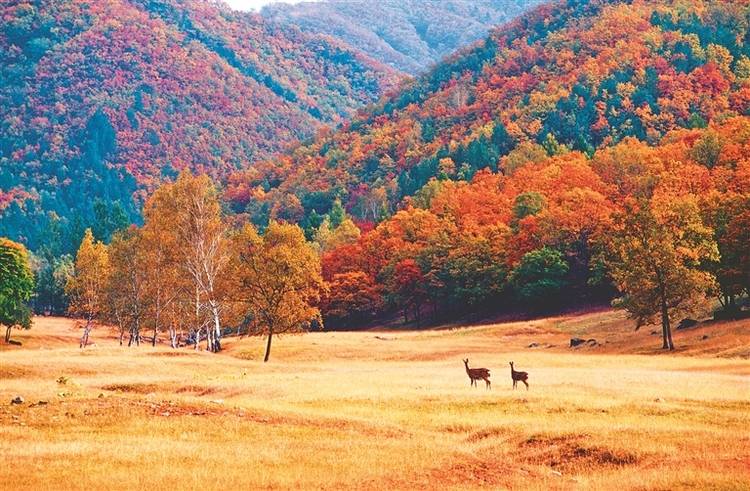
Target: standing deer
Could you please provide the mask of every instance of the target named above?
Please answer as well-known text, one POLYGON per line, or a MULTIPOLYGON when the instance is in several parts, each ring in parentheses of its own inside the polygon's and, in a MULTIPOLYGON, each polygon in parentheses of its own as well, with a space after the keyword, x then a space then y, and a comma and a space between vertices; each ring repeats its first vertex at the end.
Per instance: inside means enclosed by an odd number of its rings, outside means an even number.
POLYGON ((470 379, 470 385, 476 386, 476 381, 480 379, 484 380, 486 383, 486 388, 489 389, 491 388, 490 375, 489 369, 483 368, 469 368, 468 359, 464 359, 463 361, 465 365, 466 371, 470 379))
POLYGON ((527 383, 528 377, 528 373, 521 371, 514 371, 514 364, 511 360, 510 364, 511 370, 511 375, 513 383, 513 389, 515 390, 518 381, 522 382, 526 385, 527 391, 530 385, 527 383))

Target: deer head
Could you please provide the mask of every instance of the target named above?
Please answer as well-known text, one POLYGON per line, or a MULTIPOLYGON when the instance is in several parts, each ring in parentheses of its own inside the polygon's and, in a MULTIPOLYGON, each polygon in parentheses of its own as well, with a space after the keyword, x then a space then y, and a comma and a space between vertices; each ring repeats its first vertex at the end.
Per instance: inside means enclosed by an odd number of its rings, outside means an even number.
POLYGON ((514 362, 512 361, 510 362, 509 363, 511 367, 512 369, 513 367, 514 362))
POLYGON ((467 359, 463 359, 464 364, 468 367, 468 364, 469 360, 467 359))

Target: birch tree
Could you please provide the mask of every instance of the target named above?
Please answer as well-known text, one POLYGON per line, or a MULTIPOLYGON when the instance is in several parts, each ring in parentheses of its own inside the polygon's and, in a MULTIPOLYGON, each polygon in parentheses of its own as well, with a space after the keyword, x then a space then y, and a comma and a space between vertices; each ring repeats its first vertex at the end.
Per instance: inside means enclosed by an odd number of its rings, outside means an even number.
MULTIPOLYGON (((217 190, 208 176, 194 176, 187 171, 180 174, 176 182, 159 188, 154 195, 152 208, 147 215, 147 228, 151 227, 152 241, 162 241, 164 258, 153 257, 157 263, 164 261, 165 270, 172 264, 176 264, 181 273, 185 275, 189 281, 184 293, 193 297, 195 309, 194 327, 198 343, 201 331, 205 331, 207 350, 217 353, 221 348, 221 320, 223 304, 222 282, 228 260, 227 250, 226 229, 222 219, 217 190), (148 223, 159 215, 157 224, 148 223), (173 259, 165 255, 175 254, 173 259)), ((162 292, 160 311, 160 317, 166 304, 175 300, 170 298, 173 292, 162 292)))
POLYGON ((151 273, 147 268, 144 244, 139 230, 134 226, 129 229, 116 233, 108 248, 109 264, 109 275, 106 310, 110 318, 118 323, 120 327, 120 344, 122 344, 125 330, 129 332, 128 347, 133 344, 140 345, 141 329, 144 322, 149 301, 145 287, 147 278, 151 273))
POLYGON ((144 216, 145 222, 141 232, 145 263, 148 273, 144 287, 149 298, 147 317, 153 331, 152 345, 155 346, 159 332, 167 331, 171 347, 176 348, 178 344, 178 333, 192 316, 186 314, 186 303, 192 303, 190 281, 186 269, 180 265, 181 249, 172 219, 177 216, 178 211, 172 197, 171 187, 156 192, 144 205, 144 216))
POLYGON ((93 326, 94 320, 103 314, 105 310, 106 294, 109 272, 109 264, 107 247, 103 243, 94 240, 91 230, 87 228, 76 256, 74 275, 66 283, 66 292, 70 299, 69 312, 74 315, 78 315, 84 317, 86 321, 80 343, 80 348, 85 348, 88 343, 89 335, 93 326))

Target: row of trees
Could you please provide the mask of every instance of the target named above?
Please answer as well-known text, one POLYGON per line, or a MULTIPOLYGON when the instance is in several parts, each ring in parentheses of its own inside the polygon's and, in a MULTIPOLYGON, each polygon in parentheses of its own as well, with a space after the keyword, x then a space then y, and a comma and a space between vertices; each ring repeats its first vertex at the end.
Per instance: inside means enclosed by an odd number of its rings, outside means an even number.
POLYGON ((298 226, 273 222, 261 236, 250 224, 238 229, 232 229, 222 213, 217 191, 209 177, 197 176, 185 172, 173 183, 161 186, 145 204, 143 227, 133 226, 116 234, 109 246, 95 240, 90 230, 86 232, 75 260, 75 272, 67 283, 66 292, 70 300, 70 312, 86 320, 80 347, 86 346, 91 328, 96 320, 119 326, 121 343, 138 345, 148 332, 152 344, 165 334, 173 348, 183 343, 206 343, 206 350, 220 352, 222 336, 230 329, 268 336, 265 361, 269 358, 272 335, 298 331, 323 324, 317 304, 324 287, 318 256, 298 226))
POLYGON ((503 173, 480 172, 469 182, 433 179, 404 204, 404 208, 369 232, 323 252, 322 269, 330 288, 322 307, 328 324, 353 326, 392 307, 403 311, 405 318, 418 320, 427 310, 443 318, 458 314, 507 311, 538 311, 611 300, 629 312, 638 324, 661 323, 664 349, 674 349, 670 328, 678 316, 705 314, 718 299, 721 305, 715 316, 737 317, 750 290, 750 165, 745 157, 750 149, 750 118, 736 118, 707 129, 677 131, 654 147, 631 138, 591 156, 560 146, 540 149, 515 162, 511 153, 498 163, 503 173))
POLYGON ((271 221, 261 235, 253 226, 237 227, 244 216, 226 217, 211 179, 185 174, 158 189, 145 205, 145 225, 121 230, 106 247, 87 231, 70 275, 70 264, 62 259, 37 271, 38 284, 52 285, 37 292, 57 290, 63 279, 71 312, 86 319, 82 346, 95 319, 119 325, 122 341, 129 334, 128 344, 139 343, 147 332, 153 344, 164 334, 172 344, 206 342, 207 349, 218 352, 225 329, 268 334, 268 353, 273 335, 321 324, 354 328, 399 311, 407 322, 421 322, 426 314, 440 320, 456 315, 553 310, 560 307, 612 300, 630 312, 639 325, 656 322, 662 325, 664 348, 672 349, 671 326, 677 316, 705 312, 716 297, 723 307, 715 315, 738 317, 750 289, 750 160, 750 118, 739 117, 706 128, 674 132, 655 147, 631 138, 589 156, 558 145, 531 147, 522 159, 512 153, 498 161, 501 172, 478 172, 470 182, 435 178, 404 202, 400 210, 373 229, 355 222, 338 199, 308 232, 309 242, 300 226, 271 221))

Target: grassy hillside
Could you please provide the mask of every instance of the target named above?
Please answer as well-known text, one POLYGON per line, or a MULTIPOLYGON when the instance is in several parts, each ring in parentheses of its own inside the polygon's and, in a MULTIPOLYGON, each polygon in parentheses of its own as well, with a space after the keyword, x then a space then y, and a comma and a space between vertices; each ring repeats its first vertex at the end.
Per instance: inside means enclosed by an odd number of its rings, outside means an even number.
POLYGON ((185 167, 220 178, 280 150, 300 138, 306 138, 325 125, 338 123, 359 107, 375 101, 394 80, 396 73, 331 39, 272 24, 255 14, 234 12, 220 2, 201 0, 131 0, 101 1, 57 0, 48 2, 12 2, 1 7, 0 50, 0 121, 3 130, 0 139, 0 234, 25 241, 34 251, 43 245, 69 250, 77 246, 84 227, 99 222, 127 223, 137 217, 142 194, 185 167))
MULTIPOLYGON (((119 349, 112 334, 94 331, 96 346, 81 353, 76 346, 78 331, 71 321, 40 319, 32 330, 13 336, 25 345, 2 353, 0 400, 0 449, 12 464, 0 470, 0 483, 7 489, 79 489, 83 487, 177 489, 275 488, 440 489, 518 488, 533 489, 609 489, 614 481, 623 489, 746 488, 750 483, 750 441, 747 437, 750 364, 745 357, 613 355, 608 346, 589 348, 526 348, 530 341, 557 343, 557 336, 579 331, 596 336, 602 342, 622 334, 622 318, 607 312, 558 319, 426 332, 314 333, 280 339, 274 362, 261 364, 262 339, 227 340, 226 355, 160 348, 119 349), (493 390, 470 388, 461 359, 466 356, 472 365, 491 368, 493 390), (530 373, 530 390, 512 391, 507 361, 530 373), (7 405, 19 393, 27 400, 21 405, 7 405)), ((678 345, 691 344, 696 331, 675 334, 678 345)), ((625 334, 631 342, 650 334, 628 330, 625 334)), ((729 326, 713 326, 717 335, 729 326)), ((748 346, 746 337, 733 341, 748 346)))

